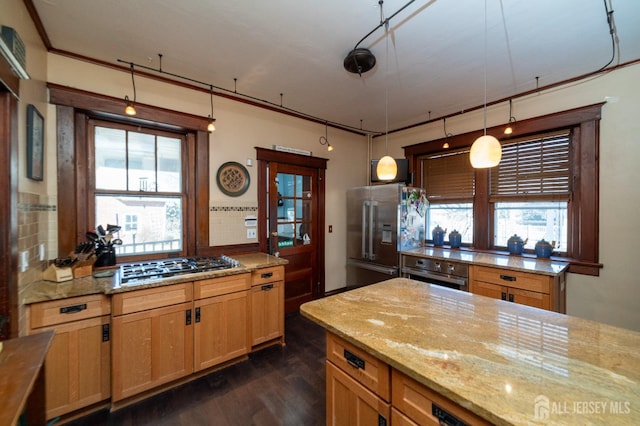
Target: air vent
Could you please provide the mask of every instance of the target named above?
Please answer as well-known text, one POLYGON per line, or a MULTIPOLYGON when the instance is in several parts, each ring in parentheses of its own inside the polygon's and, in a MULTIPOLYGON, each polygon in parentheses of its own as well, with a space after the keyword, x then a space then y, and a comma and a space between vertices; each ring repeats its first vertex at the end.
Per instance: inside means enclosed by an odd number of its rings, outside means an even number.
POLYGON ((18 76, 23 79, 30 79, 26 71, 26 50, 24 44, 14 29, 6 26, 2 26, 0 36, 0 52, 4 56, 18 76))

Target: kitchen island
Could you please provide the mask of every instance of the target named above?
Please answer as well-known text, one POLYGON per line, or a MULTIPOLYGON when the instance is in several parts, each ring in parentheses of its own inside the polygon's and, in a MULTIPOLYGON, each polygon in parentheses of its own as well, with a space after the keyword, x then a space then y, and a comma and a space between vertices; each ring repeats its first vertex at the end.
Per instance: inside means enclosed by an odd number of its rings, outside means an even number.
MULTIPOLYGON (((568 424, 640 425, 640 333, 586 320, 402 278, 397 278, 304 304, 300 309, 303 315, 326 328, 329 342, 340 339, 387 365, 389 374, 406 376, 434 394, 460 408, 455 414, 467 412, 496 425, 568 424)), ((412 413, 396 410, 396 382, 387 378, 391 388, 388 397, 381 397, 396 413, 410 417, 412 413)), ((366 365, 345 350, 346 365, 366 365)), ((357 378, 364 376, 361 371, 348 373, 357 378)), ((328 369, 335 370, 334 363, 327 361, 328 369)), ((328 407, 328 424, 333 424, 331 414, 328 407)), ((431 414, 431 407, 422 407, 431 414)), ((429 418, 436 425, 436 417, 429 418)))

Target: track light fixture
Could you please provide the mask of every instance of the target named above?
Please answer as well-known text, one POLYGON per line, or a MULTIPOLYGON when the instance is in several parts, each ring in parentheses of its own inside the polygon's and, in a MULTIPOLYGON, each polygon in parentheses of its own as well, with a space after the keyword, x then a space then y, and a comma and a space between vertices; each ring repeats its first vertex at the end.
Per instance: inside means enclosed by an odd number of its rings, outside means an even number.
POLYGON ((509 103, 509 121, 506 128, 504 130, 504 134, 509 135, 513 134, 513 129, 515 126, 516 119, 515 118, 512 114, 512 101, 510 98, 509 103))
POLYGON ((328 122, 325 122, 325 136, 321 136, 319 139, 319 143, 322 145, 327 145, 327 151, 331 152, 332 151, 334 150, 334 147, 329 143, 328 138, 328 122))
POLYGON ((487 61, 487 0, 485 0, 484 22, 485 26, 484 41, 484 126, 484 134, 473 142, 470 151, 470 161, 473 168, 490 168, 499 164, 502 154, 500 142, 493 136, 487 134, 487 79, 486 75, 487 61))
POLYGON ((450 137, 454 136, 452 134, 447 132, 446 125, 446 117, 444 117, 443 120, 443 128, 445 137, 445 141, 442 146, 443 149, 447 149, 451 147, 450 146, 448 142, 450 137))
POLYGON ((214 86, 210 85, 210 96, 211 110, 211 114, 207 117, 209 118, 209 122, 207 128, 208 132, 211 133, 216 130, 214 122, 217 121, 213 117, 213 87, 214 86))
POLYGON ((134 96, 133 102, 129 100, 128 96, 125 96, 126 107, 125 108, 125 114, 129 115, 130 116, 135 116, 137 112, 135 108, 136 96, 136 90, 134 76, 134 67, 133 63, 130 63, 130 69, 132 81, 133 91, 133 98, 134 96))

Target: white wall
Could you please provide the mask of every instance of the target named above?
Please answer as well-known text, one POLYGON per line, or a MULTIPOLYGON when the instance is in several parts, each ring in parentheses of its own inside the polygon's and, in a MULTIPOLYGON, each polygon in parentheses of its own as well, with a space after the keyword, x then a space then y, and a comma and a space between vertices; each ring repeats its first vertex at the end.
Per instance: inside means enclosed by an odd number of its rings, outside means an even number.
MULTIPOLYGON (((606 101, 602 109, 602 119, 600 123, 600 261, 603 265, 599 278, 569 273, 567 281, 567 313, 586 318, 640 331, 640 275, 636 269, 637 244, 640 237, 640 221, 637 216, 640 209, 640 121, 640 63, 613 72, 519 99, 513 100, 513 114, 519 120, 606 101)), ((401 147, 443 137, 442 120, 389 136, 389 151, 393 156, 402 157, 404 152, 401 147)), ((458 134, 483 128, 483 111, 475 111, 471 113, 447 119, 447 132, 458 134)), ((508 103, 489 108, 487 126, 503 125, 509 118, 508 103)), ((374 143, 374 159, 384 154, 385 147, 382 138, 375 138, 374 143)))
MULTIPOLYGON (((319 142, 319 137, 325 135, 325 126, 220 97, 214 96, 214 115, 216 119, 216 130, 210 137, 211 148, 210 169, 211 176, 210 207, 231 204, 235 206, 257 206, 257 173, 255 147, 271 148, 274 144, 311 151, 316 156, 329 159, 327 164, 326 197, 325 261, 326 289, 329 291, 346 286, 346 218, 345 214, 346 188, 367 184, 367 137, 329 128, 328 137, 335 150, 329 153, 319 142), (219 166, 226 161, 236 161, 245 165, 247 159, 252 159, 254 166, 248 167, 251 183, 249 190, 241 197, 229 197, 220 192, 215 181, 215 176, 219 166), (328 225, 333 226, 333 233, 328 233, 328 225)), ((123 72, 68 58, 57 54, 48 54, 48 81, 62 85, 116 97, 132 96, 131 79, 129 72, 123 72)), ((208 93, 183 88, 136 76, 137 102, 203 116, 210 115, 210 101, 208 93)), ((50 108, 49 130, 53 131, 55 124, 55 108, 50 108)), ((225 240, 225 244, 246 242, 246 233, 239 232, 235 242, 225 240)), ((216 226, 213 222, 211 241, 216 244, 216 226)))

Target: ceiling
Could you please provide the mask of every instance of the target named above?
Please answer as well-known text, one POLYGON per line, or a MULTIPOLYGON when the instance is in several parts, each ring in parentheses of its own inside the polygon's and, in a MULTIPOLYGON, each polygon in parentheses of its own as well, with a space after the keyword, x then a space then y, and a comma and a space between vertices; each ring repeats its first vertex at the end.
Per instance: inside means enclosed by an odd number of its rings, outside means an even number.
MULTIPOLYGON (((323 120, 375 132, 397 129, 483 105, 486 67, 486 95, 488 103, 596 71, 609 63, 614 52, 604 2, 613 12, 613 25, 617 42, 612 66, 640 59, 640 1, 628 0, 487 0, 486 25, 484 0, 415 0, 390 20, 388 34, 382 25, 358 45, 371 50, 378 60, 375 67, 361 76, 345 71, 343 61, 348 52, 382 21, 379 0, 274 0, 268 1, 230 0, 27 0, 34 4, 53 49, 118 64, 118 59, 158 69, 161 53, 163 71, 214 85, 214 92, 234 91, 323 120)), ((388 18, 407 4, 409 0, 385 0, 382 6, 383 17, 388 18)), ((138 102, 145 103, 144 86, 138 85, 138 102)), ((517 99, 513 111, 517 117, 517 99)))

